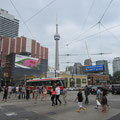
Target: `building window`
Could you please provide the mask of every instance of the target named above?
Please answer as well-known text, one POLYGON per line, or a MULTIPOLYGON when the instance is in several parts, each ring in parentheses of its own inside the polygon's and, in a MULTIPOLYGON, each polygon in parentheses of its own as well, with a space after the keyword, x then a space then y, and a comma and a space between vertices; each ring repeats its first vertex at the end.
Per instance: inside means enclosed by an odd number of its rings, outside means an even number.
POLYGON ((70 78, 70 87, 74 87, 75 82, 74 78, 70 78))
POLYGON ((81 80, 82 79, 78 78, 76 80, 76 87, 81 87, 81 80))
POLYGON ((85 84, 86 84, 86 79, 82 79, 82 83, 85 84))
POLYGON ((68 87, 68 78, 65 78, 65 86, 68 87))

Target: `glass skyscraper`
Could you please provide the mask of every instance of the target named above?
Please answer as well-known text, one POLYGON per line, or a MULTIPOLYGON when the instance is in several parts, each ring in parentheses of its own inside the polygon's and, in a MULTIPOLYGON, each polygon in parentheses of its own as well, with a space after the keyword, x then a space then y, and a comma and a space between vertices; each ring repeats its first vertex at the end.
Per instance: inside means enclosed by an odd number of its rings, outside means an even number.
POLYGON ((120 71, 120 57, 116 57, 115 59, 114 57, 113 64, 113 73, 118 72, 116 71, 120 71))
POLYGON ((98 60, 97 62, 96 60, 96 65, 104 65, 104 70, 103 74, 106 75, 110 74, 109 73, 108 66, 108 61, 106 60, 98 60))

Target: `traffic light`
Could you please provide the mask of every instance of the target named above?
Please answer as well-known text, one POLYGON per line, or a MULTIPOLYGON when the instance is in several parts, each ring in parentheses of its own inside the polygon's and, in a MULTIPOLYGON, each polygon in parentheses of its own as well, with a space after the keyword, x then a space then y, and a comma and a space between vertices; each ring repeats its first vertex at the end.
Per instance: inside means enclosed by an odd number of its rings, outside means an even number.
POLYGON ((8 77, 8 73, 6 73, 6 77, 8 77))
POLYGON ((31 76, 34 78, 35 78, 35 75, 31 76))

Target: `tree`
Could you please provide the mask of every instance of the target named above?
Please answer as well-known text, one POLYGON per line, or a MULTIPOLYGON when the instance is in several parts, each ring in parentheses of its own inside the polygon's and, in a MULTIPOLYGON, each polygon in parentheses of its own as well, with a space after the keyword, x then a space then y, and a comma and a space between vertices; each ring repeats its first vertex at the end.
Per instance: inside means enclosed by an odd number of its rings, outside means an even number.
POLYGON ((118 71, 114 73, 113 76, 113 82, 116 83, 120 83, 120 71, 118 71))
POLYGON ((113 76, 110 75, 112 74, 109 74, 110 84, 114 82, 113 80, 113 76))

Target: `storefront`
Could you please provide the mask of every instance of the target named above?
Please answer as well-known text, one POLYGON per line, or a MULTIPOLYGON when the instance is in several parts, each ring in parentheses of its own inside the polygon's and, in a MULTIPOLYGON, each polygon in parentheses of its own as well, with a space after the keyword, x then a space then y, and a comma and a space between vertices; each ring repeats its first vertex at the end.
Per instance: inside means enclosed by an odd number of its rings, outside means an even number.
POLYGON ((87 75, 78 75, 64 74, 59 74, 59 77, 64 77, 66 79, 65 82, 66 87, 69 87, 67 88, 72 87, 82 87, 89 84, 88 83, 87 75))
POLYGON ((88 85, 105 85, 110 84, 110 82, 109 75, 97 75, 93 74, 95 75, 91 74, 93 75, 88 75, 88 85))

